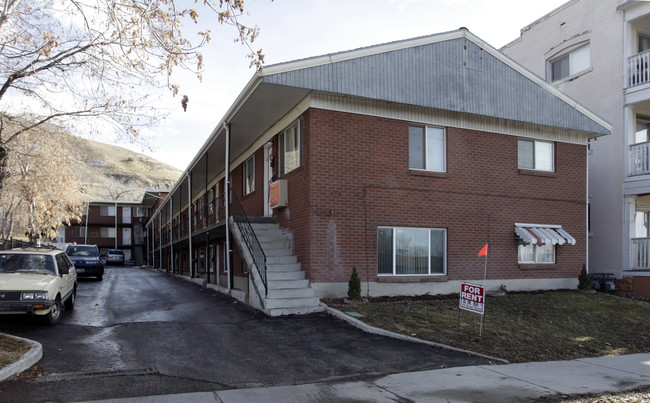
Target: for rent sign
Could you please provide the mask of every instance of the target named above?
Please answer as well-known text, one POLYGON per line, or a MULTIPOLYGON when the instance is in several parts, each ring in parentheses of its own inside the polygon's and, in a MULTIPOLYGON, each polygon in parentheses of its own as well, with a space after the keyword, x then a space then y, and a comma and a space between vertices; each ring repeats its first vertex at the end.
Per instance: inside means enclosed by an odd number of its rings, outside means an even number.
POLYGON ((485 302, 485 287, 468 283, 461 283, 460 300, 459 305, 460 309, 462 309, 478 313, 480 314, 484 314, 485 302))

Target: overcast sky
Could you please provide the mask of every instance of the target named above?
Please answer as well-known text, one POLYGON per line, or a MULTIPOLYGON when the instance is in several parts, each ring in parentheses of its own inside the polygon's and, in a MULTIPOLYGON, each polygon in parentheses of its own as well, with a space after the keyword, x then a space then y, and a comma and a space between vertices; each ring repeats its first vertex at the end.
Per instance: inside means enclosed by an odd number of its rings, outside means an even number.
MULTIPOLYGON (((267 65, 405 39, 465 28, 495 48, 499 48, 517 38, 522 28, 565 3, 568 0, 273 0, 246 0, 245 4, 250 14, 244 22, 260 27, 260 36, 253 44, 254 49, 262 48, 267 65)), ((247 49, 233 42, 235 35, 234 29, 211 24, 213 41, 201 51, 205 58, 205 71, 202 83, 187 75, 180 75, 181 94, 175 98, 170 97, 160 101, 174 109, 169 117, 149 132, 151 150, 138 145, 116 144, 138 151, 184 171, 254 73, 246 57, 247 49), (189 99, 187 111, 183 112, 180 100, 182 95, 187 95, 189 99)), ((198 11, 204 24, 213 16, 207 11, 198 11)), ((186 0, 188 7, 194 7, 194 0, 186 0)), ((106 138, 98 140, 114 144, 113 140, 106 138)))

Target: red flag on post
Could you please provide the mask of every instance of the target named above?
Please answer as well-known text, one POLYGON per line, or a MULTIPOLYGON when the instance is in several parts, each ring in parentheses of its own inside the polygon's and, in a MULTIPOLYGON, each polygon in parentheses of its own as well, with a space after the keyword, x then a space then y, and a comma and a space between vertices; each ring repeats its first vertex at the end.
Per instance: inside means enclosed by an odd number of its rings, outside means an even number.
POLYGON ((488 245, 487 242, 483 248, 482 248, 478 254, 478 257, 485 256, 489 255, 488 254, 488 245))

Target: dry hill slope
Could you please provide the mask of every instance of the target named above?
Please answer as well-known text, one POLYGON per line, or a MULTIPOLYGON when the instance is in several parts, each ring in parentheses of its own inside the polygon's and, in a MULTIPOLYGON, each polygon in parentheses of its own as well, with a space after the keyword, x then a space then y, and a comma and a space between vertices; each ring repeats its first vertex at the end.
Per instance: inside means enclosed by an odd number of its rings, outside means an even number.
POLYGON ((117 200, 136 201, 141 199, 146 189, 170 189, 178 179, 182 172, 175 168, 154 159, 118 146, 101 143, 74 136, 67 136, 68 148, 71 155, 75 172, 79 174, 82 183, 81 196, 84 201, 91 200, 117 200))

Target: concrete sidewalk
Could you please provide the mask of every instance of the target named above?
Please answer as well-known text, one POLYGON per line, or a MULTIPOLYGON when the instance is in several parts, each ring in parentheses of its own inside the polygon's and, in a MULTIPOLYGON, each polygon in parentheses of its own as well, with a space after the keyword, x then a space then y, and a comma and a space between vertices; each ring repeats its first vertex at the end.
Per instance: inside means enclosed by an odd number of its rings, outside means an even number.
POLYGON ((262 388, 227 390, 208 392, 108 400, 103 402, 127 403, 144 402, 166 403, 175 402, 202 403, 214 402, 225 403, 275 402, 390 402, 403 401, 426 402, 529 402, 538 398, 560 395, 626 391, 639 387, 650 386, 650 353, 629 355, 579 359, 567 361, 541 362, 501 365, 487 365, 462 367, 398 374, 360 381, 342 381, 262 388))

